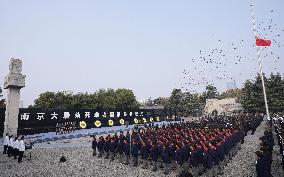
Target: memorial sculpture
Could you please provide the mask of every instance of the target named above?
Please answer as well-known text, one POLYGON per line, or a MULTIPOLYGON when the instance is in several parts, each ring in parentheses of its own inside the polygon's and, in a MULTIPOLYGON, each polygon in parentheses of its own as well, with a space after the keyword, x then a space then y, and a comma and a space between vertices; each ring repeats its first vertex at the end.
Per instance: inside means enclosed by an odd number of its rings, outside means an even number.
POLYGON ((17 136, 18 120, 19 109, 20 93, 20 89, 24 87, 25 87, 25 79, 26 75, 21 75, 22 69, 22 62, 20 59, 16 59, 12 58, 10 61, 9 66, 9 74, 5 77, 4 84, 4 89, 8 90, 7 94, 6 109, 5 115, 4 130, 4 135, 7 133, 17 136))

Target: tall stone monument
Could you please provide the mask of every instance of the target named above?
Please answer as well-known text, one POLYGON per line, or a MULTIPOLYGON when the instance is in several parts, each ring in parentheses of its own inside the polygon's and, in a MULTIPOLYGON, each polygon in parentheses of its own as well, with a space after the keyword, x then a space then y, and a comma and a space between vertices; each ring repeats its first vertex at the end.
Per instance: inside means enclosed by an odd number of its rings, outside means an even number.
POLYGON ((9 66, 9 73, 5 78, 4 84, 4 88, 8 90, 8 96, 6 102, 6 109, 4 127, 4 135, 7 133, 14 135, 14 136, 17 135, 18 121, 19 108, 20 94, 20 89, 24 87, 25 87, 25 78, 26 76, 21 74, 22 70, 22 62, 20 59, 16 59, 12 58, 10 61, 9 66))

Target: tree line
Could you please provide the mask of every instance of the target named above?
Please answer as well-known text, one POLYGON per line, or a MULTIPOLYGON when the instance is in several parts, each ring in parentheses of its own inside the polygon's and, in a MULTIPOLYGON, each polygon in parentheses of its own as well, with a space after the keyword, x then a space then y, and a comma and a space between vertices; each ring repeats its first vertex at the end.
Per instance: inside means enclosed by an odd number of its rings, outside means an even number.
POLYGON ((92 109, 113 110, 120 109, 124 110, 131 109, 135 109, 139 108, 139 103, 136 98, 132 90, 121 88, 123 89, 100 89, 93 93, 79 93, 75 94, 72 92, 68 91, 52 92, 48 91, 40 94, 38 98, 34 101, 34 105, 28 107, 41 108, 53 108, 66 109, 70 108, 83 109, 92 109))
POLYGON ((175 115, 180 116, 188 116, 192 115, 193 116, 197 116, 202 115, 205 106, 206 100, 207 99, 209 99, 218 98, 218 94, 216 86, 210 85, 206 86, 206 87, 204 92, 200 94, 187 92, 182 92, 182 90, 180 89, 173 89, 173 90, 170 97, 169 97, 168 101, 165 105, 165 109, 169 110, 174 111, 175 115))

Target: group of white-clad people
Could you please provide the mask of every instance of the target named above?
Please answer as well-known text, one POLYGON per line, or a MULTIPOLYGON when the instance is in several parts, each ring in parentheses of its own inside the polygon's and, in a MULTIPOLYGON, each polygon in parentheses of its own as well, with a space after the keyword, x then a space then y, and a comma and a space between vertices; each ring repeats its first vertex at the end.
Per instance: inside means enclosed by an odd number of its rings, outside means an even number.
POLYGON ((6 135, 4 139, 3 146, 4 144, 4 149, 3 154, 8 154, 8 157, 14 157, 14 159, 18 159, 18 163, 22 162, 23 156, 25 149, 25 147, 24 136, 14 137, 13 135, 9 135, 9 133, 6 133, 6 135))

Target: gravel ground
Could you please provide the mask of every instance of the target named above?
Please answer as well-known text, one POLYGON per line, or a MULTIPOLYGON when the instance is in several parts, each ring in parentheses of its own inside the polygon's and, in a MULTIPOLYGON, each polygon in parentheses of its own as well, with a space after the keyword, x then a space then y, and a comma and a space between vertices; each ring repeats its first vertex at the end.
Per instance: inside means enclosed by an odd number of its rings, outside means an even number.
POLYGON ((248 135, 245 138, 245 142, 241 146, 241 148, 237 153, 228 163, 225 167, 224 169, 224 173, 221 177, 255 177, 256 175, 255 167, 256 159, 255 151, 260 148, 259 147, 259 142, 260 144, 259 138, 263 135, 265 124, 263 121, 260 126, 257 129, 254 135, 251 135, 249 131, 248 135))
MULTIPOLYGON (((259 127, 257 129, 254 135, 249 134, 245 137, 245 141, 244 144, 242 144, 241 148, 233 158, 232 158, 224 169, 224 174, 220 176, 222 177, 256 177, 256 172, 255 168, 256 158, 255 151, 259 149, 260 145, 260 143, 259 138, 264 135, 265 124, 264 120, 259 127)), ((283 171, 280 166, 281 161, 279 153, 279 148, 278 146, 274 146, 273 157, 272 169, 272 173, 273 177, 283 177, 284 175, 283 171)))
MULTIPOLYGON (((0 168, 1 172, 0 176, 8 177, 21 176, 47 177, 52 176, 60 177, 67 176, 97 176, 104 177, 115 176, 120 177, 133 176, 165 176, 160 168, 157 172, 153 172, 149 169, 142 169, 141 167, 135 168, 116 162, 118 161, 113 162, 103 159, 99 159, 96 157, 92 157, 92 152, 90 148, 86 147, 76 148, 72 147, 66 148, 51 148, 37 149, 33 150, 32 158, 31 162, 26 158, 23 163, 18 164, 17 161, 7 157, 2 154, 0 156, 0 168), (65 155, 67 158, 67 162, 63 163, 58 162, 61 155, 65 155)), ((176 176, 173 172, 167 176, 171 177, 176 176)), ((25 152, 27 156, 30 153, 25 152)))
MULTIPOLYGON (((104 159, 100 159, 92 156, 92 151, 90 147, 87 147, 83 145, 79 147, 67 147, 45 148, 40 148, 32 150, 32 160, 29 161, 27 157, 25 158, 23 163, 18 164, 17 161, 7 157, 6 155, 0 154, 0 163, 1 177, 18 176, 50 177, 51 176, 61 177, 66 176, 92 176, 107 177, 111 176, 116 177, 124 177, 128 176, 135 177, 142 177, 165 176, 160 168, 157 172, 153 172, 149 169, 142 169, 141 166, 134 168, 129 165, 124 165, 116 161, 112 162, 104 159), (58 159, 63 155, 67 157, 67 162, 61 164, 58 159)), ((224 173, 221 177, 255 177, 255 167, 256 157, 254 153, 259 147, 259 142, 258 138, 263 135, 265 125, 264 121, 258 128, 254 135, 249 135, 245 138, 245 142, 242 147, 227 165, 225 166, 224 173)), ((283 177, 283 171, 280 166, 281 160, 279 154, 279 147, 275 146, 273 158, 274 160, 272 165, 273 173, 273 177, 283 177)), ((176 172, 172 172, 167 176, 171 177, 176 176, 176 172)), ((81 137, 78 141, 90 141, 81 137)), ((25 154, 28 155, 30 151, 26 151, 25 154)))

